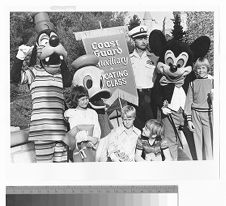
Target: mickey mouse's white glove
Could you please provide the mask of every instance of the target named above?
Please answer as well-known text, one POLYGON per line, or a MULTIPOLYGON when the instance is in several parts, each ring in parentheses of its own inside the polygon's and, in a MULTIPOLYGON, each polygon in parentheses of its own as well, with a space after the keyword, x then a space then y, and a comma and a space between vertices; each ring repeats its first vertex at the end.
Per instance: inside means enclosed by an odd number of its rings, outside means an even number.
POLYGON ((16 56, 18 59, 23 60, 24 60, 27 55, 30 54, 33 48, 33 46, 22 45, 20 46, 19 46, 17 55, 16 56))
POLYGON ((168 108, 168 102, 166 99, 163 103, 163 105, 162 110, 163 114, 167 115, 171 113, 173 112, 168 108))
POLYGON ((172 113, 172 112, 169 108, 165 107, 162 107, 162 110, 163 114, 167 115, 172 113))

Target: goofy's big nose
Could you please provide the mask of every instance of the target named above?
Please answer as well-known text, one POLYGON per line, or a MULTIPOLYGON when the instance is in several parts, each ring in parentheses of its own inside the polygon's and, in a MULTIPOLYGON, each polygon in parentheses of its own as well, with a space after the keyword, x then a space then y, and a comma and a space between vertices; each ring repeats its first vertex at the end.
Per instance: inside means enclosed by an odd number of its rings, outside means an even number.
POLYGON ((50 46, 55 47, 59 45, 59 40, 58 36, 54 35, 50 37, 49 42, 50 46))

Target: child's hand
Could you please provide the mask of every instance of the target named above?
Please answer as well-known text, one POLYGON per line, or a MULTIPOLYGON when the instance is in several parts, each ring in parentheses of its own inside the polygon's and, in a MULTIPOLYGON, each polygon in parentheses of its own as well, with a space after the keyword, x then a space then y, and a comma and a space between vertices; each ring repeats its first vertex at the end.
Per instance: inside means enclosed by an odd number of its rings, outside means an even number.
POLYGON ((96 149, 95 145, 91 142, 88 142, 86 145, 86 147, 96 149))
POLYGON ((208 93, 208 97, 209 103, 211 103, 212 105, 213 99, 213 90, 212 88, 209 94, 208 93))
POLYGON ((119 158, 113 153, 110 155, 110 159, 114 162, 120 162, 119 158))
POLYGON ((108 147, 108 150, 109 154, 113 153, 118 150, 118 148, 116 144, 114 143, 110 143, 108 147))
POLYGON ((150 153, 145 155, 145 160, 148 161, 152 161, 156 158, 154 153, 150 153))
POLYGON ((195 128, 193 123, 191 122, 193 121, 188 121, 188 126, 190 131, 193 132, 194 132, 195 128))

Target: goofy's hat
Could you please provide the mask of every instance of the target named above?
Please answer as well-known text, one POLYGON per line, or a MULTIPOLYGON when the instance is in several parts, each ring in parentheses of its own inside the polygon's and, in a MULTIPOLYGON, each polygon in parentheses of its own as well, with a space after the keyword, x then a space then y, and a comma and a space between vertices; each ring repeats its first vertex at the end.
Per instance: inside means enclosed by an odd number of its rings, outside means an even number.
POLYGON ((34 16, 35 29, 38 34, 39 34, 43 31, 48 30, 55 30, 55 28, 53 24, 52 22, 51 24, 48 14, 45 12, 39 12, 41 13, 36 13, 34 16))

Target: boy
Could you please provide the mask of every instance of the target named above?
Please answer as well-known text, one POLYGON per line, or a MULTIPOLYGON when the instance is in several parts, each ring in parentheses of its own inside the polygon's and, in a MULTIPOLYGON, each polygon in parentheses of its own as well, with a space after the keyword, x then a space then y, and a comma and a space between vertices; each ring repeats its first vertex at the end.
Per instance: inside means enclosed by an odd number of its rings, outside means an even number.
POLYGON ((194 133, 194 138, 197 156, 198 160, 207 159, 213 159, 213 149, 212 143, 213 139, 212 122, 213 117, 212 110, 212 103, 213 77, 210 75, 208 73, 210 66, 209 62, 207 58, 199 58, 196 62, 194 66, 194 70, 197 77, 189 86, 185 104, 185 112, 188 122, 189 129, 194 133))
POLYGON ((164 139, 163 135, 164 131, 164 127, 162 122, 155 119, 151 119, 146 122, 145 126, 142 131, 142 136, 138 139, 136 149, 135 161, 157 161, 172 160, 169 149, 167 141, 164 139))
POLYGON ((103 145, 99 145, 98 149, 97 154, 99 153, 99 157, 97 157, 97 161, 110 161, 117 162, 134 161, 135 155, 135 151, 136 145, 138 138, 141 134, 140 130, 136 128, 133 124, 136 116, 136 111, 134 107, 130 105, 127 105, 122 108, 122 120, 123 124, 119 127, 114 130, 108 135, 104 138, 103 137, 104 147, 103 145))

